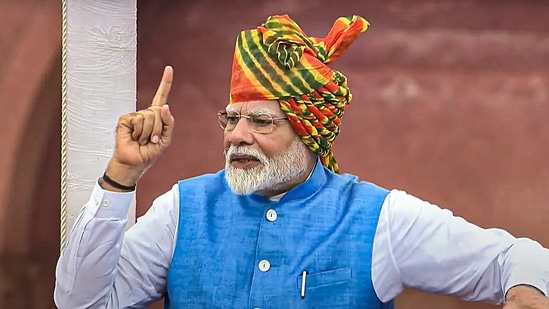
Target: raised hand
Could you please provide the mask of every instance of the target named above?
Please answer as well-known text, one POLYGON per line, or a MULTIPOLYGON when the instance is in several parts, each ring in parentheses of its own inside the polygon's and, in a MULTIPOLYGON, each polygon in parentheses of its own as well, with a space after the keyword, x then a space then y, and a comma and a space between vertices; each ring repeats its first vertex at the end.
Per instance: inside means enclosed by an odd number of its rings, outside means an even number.
MULTIPOLYGON (((105 173, 116 182, 125 186, 132 186, 138 181, 141 176, 156 160, 166 148, 170 145, 174 126, 174 118, 171 113, 167 102, 173 80, 173 67, 167 66, 164 70, 163 76, 157 91, 153 99, 151 106, 146 109, 124 115, 119 118, 117 126, 117 133, 114 153, 105 173)), ((112 189, 107 185, 102 185, 105 189, 112 189)))

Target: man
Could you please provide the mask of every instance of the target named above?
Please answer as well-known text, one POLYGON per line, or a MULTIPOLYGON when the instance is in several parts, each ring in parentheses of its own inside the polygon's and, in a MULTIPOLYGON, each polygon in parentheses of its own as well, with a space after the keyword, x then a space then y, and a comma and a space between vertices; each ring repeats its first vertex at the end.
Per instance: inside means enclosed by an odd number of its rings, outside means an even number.
POLYGON ((406 287, 438 294, 453 295, 463 299, 503 304, 506 309, 531 308, 549 308, 549 251, 530 239, 517 239, 503 230, 480 228, 437 207, 398 190, 389 191, 347 175, 340 175, 331 147, 338 134, 342 115, 351 98, 345 75, 326 66, 341 55, 369 25, 362 17, 339 18, 325 39, 308 37, 287 15, 270 17, 261 27, 239 33, 235 49, 229 103, 217 116, 224 131, 225 168, 219 172, 181 181, 155 200, 150 210, 125 233, 127 213, 139 179, 171 142, 174 123, 167 101, 173 78, 172 68, 167 66, 152 105, 148 109, 122 116, 119 120, 114 154, 73 228, 68 244, 58 262, 55 300, 59 308, 142 308, 163 297, 168 308, 394 308, 394 298, 406 287))

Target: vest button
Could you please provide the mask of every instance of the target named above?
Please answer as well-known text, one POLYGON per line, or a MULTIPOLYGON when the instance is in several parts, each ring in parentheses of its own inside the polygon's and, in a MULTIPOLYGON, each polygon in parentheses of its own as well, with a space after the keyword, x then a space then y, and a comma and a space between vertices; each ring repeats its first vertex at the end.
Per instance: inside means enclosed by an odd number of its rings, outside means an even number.
POLYGON ((277 212, 275 210, 271 209, 269 209, 266 214, 266 218, 269 222, 273 222, 277 220, 277 212))
POLYGON ((261 260, 258 266, 260 271, 265 272, 267 272, 270 268, 270 262, 267 260, 261 260))

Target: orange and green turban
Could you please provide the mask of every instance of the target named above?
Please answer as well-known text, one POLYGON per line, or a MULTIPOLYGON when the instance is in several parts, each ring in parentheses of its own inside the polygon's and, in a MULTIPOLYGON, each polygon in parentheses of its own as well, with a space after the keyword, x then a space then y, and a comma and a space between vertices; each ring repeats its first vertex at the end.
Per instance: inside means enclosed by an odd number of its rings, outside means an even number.
POLYGON ((233 62, 230 90, 230 104, 258 100, 279 100, 282 111, 287 115, 294 130, 311 151, 319 156, 323 165, 338 174, 339 169, 332 152, 332 145, 338 134, 344 110, 352 99, 345 75, 326 66, 340 57, 359 36, 368 29, 370 23, 358 16, 338 18, 325 38, 308 37, 288 15, 270 16, 265 23, 255 29, 242 31, 237 38, 233 62))

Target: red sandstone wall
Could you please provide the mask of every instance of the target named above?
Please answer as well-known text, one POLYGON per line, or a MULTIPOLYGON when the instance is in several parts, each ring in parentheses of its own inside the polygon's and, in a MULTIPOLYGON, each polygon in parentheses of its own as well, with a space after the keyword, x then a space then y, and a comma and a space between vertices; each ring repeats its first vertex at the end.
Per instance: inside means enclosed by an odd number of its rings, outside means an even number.
MULTIPOLYGON (((345 5, 310 0, 296 1, 237 1, 230 4, 208 1, 193 4, 169 3, 142 4, 140 15, 138 69, 139 105, 145 107, 154 93, 163 65, 170 64, 175 67, 175 83, 170 101, 177 123, 175 144, 143 179, 138 194, 138 213, 142 214, 155 196, 166 190, 178 179, 216 170, 222 167, 221 133, 215 121, 215 112, 226 105, 232 51, 235 36, 240 30, 258 25, 270 14, 288 13, 311 35, 320 36, 326 34, 334 19, 343 15, 358 14, 368 19, 373 26, 335 66, 348 76, 355 99, 347 111, 335 152, 342 169, 388 188, 401 188, 453 211, 484 227, 504 227, 519 236, 534 237, 549 247, 549 234, 546 226, 549 174, 545 161, 549 149, 547 116, 549 111, 549 41, 546 35, 549 30, 549 6, 538 1, 450 1, 446 0, 400 1, 345 1, 345 5)), ((400 308, 492 308, 486 305, 469 304, 450 298, 428 296, 415 292, 408 292, 398 299, 400 308)))
POLYGON ((59 252, 59 130, 57 125, 60 117, 60 75, 59 56, 61 37, 61 2, 32 0, 1 0, 0 5, 0 110, 0 131, 2 138, 0 149, 0 308, 31 309, 53 308, 52 294, 55 259, 59 252))

